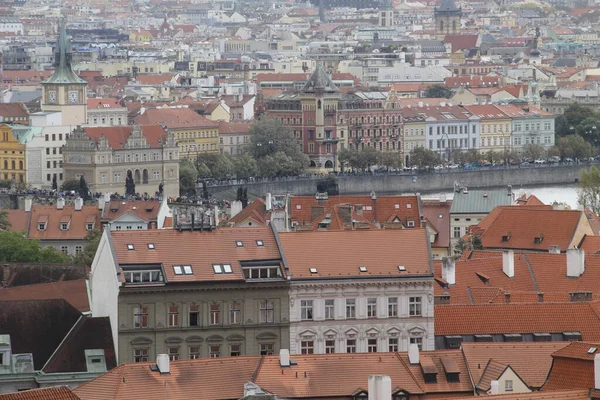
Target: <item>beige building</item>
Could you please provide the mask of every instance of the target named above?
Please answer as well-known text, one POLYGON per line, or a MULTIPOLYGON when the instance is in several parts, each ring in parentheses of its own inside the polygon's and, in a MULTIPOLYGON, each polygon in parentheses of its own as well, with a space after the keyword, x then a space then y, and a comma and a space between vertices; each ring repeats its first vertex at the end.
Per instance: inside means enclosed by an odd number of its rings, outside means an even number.
POLYGON ((243 154, 244 148, 248 146, 250 142, 249 128, 251 124, 247 123, 241 123, 219 122, 219 141, 220 153, 235 156, 239 156, 243 154))
MULTIPOLYGON (((101 295, 94 297, 94 312, 118 322, 118 352, 119 362, 145 362, 155 360, 158 354, 168 354, 171 360, 237 356, 278 354, 280 349, 289 349, 289 317, 288 284, 276 232, 267 227, 214 229, 210 231, 191 231, 188 223, 187 230, 105 231, 100 244, 96 261, 92 268, 92 289, 95 295, 101 287, 101 295)), ((198 215, 196 230, 201 223, 198 215)))
POLYGON ((134 178, 136 193, 153 195, 159 191, 159 185, 163 184, 164 194, 168 196, 177 196, 179 192, 179 152, 174 137, 158 124, 111 127, 79 127, 69 136, 63 149, 65 180, 76 179, 83 175, 87 181, 90 191, 104 193, 125 193, 126 177, 130 175, 134 178))
POLYGON ((128 113, 127 108, 121 105, 116 99, 110 98, 92 98, 87 100, 87 106, 88 124, 93 126, 100 125, 108 125, 112 126, 117 125, 127 125, 128 117, 128 113))

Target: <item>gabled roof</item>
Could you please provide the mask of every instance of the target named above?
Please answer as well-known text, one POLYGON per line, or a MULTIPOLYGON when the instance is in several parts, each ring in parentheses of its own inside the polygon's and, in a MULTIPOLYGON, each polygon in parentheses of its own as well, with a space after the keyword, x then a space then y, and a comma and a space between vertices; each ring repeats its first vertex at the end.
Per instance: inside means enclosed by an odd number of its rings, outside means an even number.
POLYGON ((113 221, 128 213, 137 217, 146 222, 157 221, 158 213, 161 206, 159 200, 139 201, 113 200, 105 204, 102 213, 102 221, 113 221))
POLYGON ((16 209, 12 210, 7 210, 7 218, 10 225, 9 230, 14 231, 27 231, 29 223, 29 213, 25 212, 25 210, 21 209, 16 209))
POLYGON ((331 93, 338 92, 339 90, 323 67, 322 64, 318 64, 315 70, 304 86, 301 92, 308 93, 312 93, 318 91, 322 91, 326 93, 331 93))
POLYGON ((545 382, 552 364, 552 353, 567 346, 568 342, 524 342, 520 343, 462 343, 461 348, 470 372, 474 382, 479 382, 478 387, 484 390, 490 389, 480 387, 484 373, 485 365, 493 359, 495 368, 503 364, 502 372, 509 365, 521 378, 527 386, 533 389, 540 388, 545 382))
POLYGON ((444 43, 450 43, 452 47, 452 52, 455 52, 459 50, 467 50, 477 47, 478 35, 447 35, 444 39, 444 43))
POLYGON ((59 209, 55 206, 36 205, 32 207, 31 215, 28 234, 28 238, 42 240, 84 240, 87 234, 87 224, 90 219, 94 222, 94 229, 100 228, 100 212, 97 206, 87 205, 82 206, 81 211, 75 211, 75 206, 65 205, 63 209, 59 209), (65 218, 69 218, 68 230, 65 231, 61 230, 61 224, 65 218), (38 224, 42 221, 46 222, 45 230, 38 230, 38 224))
POLYGON ((16 117, 25 118, 29 116, 28 111, 22 103, 0 103, 0 116, 5 117, 16 117))
POLYGON ((11 393, 0 394, 0 400, 81 400, 71 389, 66 386, 62 387, 50 387, 23 391, 11 393))
POLYGON ((430 265, 428 239, 425 228, 410 229, 316 232, 287 232, 279 234, 281 245, 286 258, 292 280, 313 279, 330 279, 354 277, 358 278, 363 277, 400 278, 404 276, 433 274, 430 265), (359 267, 366 267, 367 271, 361 272, 359 267), (310 268, 316 268, 316 272, 311 273, 310 268), (398 266, 404 266, 405 270, 401 271, 398 266))
POLYGON ((427 222, 427 224, 432 226, 435 230, 437 234, 435 240, 431 245, 434 247, 442 247, 446 248, 450 246, 450 221, 449 214, 452 201, 447 201, 444 203, 437 201, 429 201, 423 200, 421 205, 422 207, 422 212, 427 222))
POLYGON ((272 230, 267 227, 244 227, 240 228, 223 228, 211 231, 196 231, 160 230, 128 231, 111 231, 112 248, 119 265, 163 265, 167 282, 233 281, 245 279, 240 266, 240 261, 280 260, 281 256, 272 230), (213 264, 231 264, 233 272, 225 274, 215 274, 213 270, 213 264), (190 265, 193 271, 192 275, 175 275, 173 265, 190 265), (258 246, 257 240, 263 241, 263 246, 258 246), (128 245, 134 245, 134 250, 128 250, 128 245), (155 244, 153 249, 148 247, 149 243, 155 244), (242 246, 237 246, 237 241, 242 242, 242 246))
POLYGON ((119 102, 119 101, 113 98, 91 98, 87 99, 87 109, 107 109, 124 108, 119 102))
POLYGON ((591 342, 574 342, 553 354, 553 365, 548 380, 541 390, 545 392, 555 390, 594 389, 595 385, 594 376, 594 358, 598 350, 588 353, 589 348, 600 348, 600 345, 598 341, 591 342))
POLYGON ((269 213, 267 212, 265 202, 262 198, 257 198, 257 199, 244 208, 241 212, 237 214, 228 221, 229 224, 236 225, 246 221, 250 219, 258 224, 258 225, 265 226, 267 222, 269 213))
POLYGON ((154 123, 132 126, 113 126, 91 127, 83 127, 85 135, 89 137, 94 143, 98 143, 98 140, 102 137, 106 138, 109 146, 115 150, 120 150, 124 149, 124 145, 128 140, 132 133, 138 126, 141 131, 141 133, 146 139, 147 145, 152 148, 161 148, 160 142, 165 142, 167 133, 159 124, 154 123))

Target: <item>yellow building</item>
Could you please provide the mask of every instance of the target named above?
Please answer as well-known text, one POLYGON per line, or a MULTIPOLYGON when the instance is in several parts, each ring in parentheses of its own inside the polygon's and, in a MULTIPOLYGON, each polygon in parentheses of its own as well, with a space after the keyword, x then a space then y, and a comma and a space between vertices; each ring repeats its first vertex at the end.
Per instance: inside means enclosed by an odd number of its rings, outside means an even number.
POLYGON ((12 126, 5 124, 0 124, 0 180, 8 180, 12 181, 18 186, 24 186, 26 182, 25 144, 21 143, 13 134, 12 126))
POLYGON ((488 104, 486 105, 469 105, 464 107, 470 114, 480 117, 480 151, 483 155, 489 151, 502 152, 505 150, 510 150, 510 142, 512 122, 511 118, 494 105, 488 104))
POLYGON ((416 113, 412 112, 412 109, 403 109, 403 152, 405 165, 409 165, 409 156, 412 150, 418 147, 425 147, 426 143, 425 142, 426 122, 424 117, 416 113))
POLYGON ((178 143, 180 158, 195 158, 197 155, 211 153, 219 153, 219 123, 215 121, 211 121, 188 108, 159 108, 147 110, 136 118, 137 123, 142 124, 160 124, 166 128, 168 132, 173 134, 176 141, 178 143))

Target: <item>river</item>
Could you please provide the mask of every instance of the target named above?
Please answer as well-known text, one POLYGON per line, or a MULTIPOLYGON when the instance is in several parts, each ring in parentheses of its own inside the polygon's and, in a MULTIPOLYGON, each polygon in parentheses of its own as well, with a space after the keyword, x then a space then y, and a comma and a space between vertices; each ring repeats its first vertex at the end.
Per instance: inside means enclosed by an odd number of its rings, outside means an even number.
MULTIPOLYGON (((579 205, 578 200, 577 185, 571 185, 554 186, 542 187, 537 186, 529 187, 513 187, 513 191, 515 192, 517 197, 522 195, 524 193, 528 195, 533 194, 546 204, 551 204, 554 202, 563 202, 569 205, 572 209, 576 209, 579 205)), ((438 198, 440 195, 429 194, 425 195, 422 195, 423 199, 429 199, 438 198)), ((452 198, 454 193, 450 192, 446 194, 448 198, 452 198)))

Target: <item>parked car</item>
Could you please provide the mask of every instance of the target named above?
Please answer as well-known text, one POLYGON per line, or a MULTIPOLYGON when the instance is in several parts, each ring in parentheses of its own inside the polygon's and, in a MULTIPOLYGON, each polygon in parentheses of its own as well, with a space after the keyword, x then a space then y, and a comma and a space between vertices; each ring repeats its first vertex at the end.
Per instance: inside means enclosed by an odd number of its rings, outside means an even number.
POLYGON ((535 161, 534 159, 534 164, 546 164, 546 160, 542 159, 536 159, 535 161))
POLYGON ((572 158, 568 157, 567 157, 563 159, 563 162, 566 163, 572 163, 574 162, 572 158))
POLYGON ((548 158, 548 163, 559 163, 560 161, 560 157, 558 156, 553 156, 548 158))

